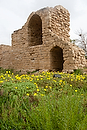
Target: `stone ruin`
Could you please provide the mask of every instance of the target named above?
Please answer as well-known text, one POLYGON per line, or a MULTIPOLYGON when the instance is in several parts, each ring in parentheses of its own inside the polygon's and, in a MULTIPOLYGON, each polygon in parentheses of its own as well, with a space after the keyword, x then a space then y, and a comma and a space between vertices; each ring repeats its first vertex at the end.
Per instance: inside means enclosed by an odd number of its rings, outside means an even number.
POLYGON ((85 52, 74 44, 70 43, 70 34, 69 36, 70 27, 69 29, 70 23, 70 15, 68 11, 63 7, 59 5, 53 8, 51 7, 44 8, 39 10, 35 12, 32 12, 28 18, 27 21, 22 28, 13 32, 12 37, 12 46, 2 45, 0 45, 0 67, 2 67, 6 69, 9 68, 11 68, 17 71, 20 71, 20 69, 22 73, 30 72, 31 71, 39 70, 46 71, 44 70, 52 71, 50 70, 56 71, 71 72, 75 69, 82 68, 84 67, 86 63, 85 56, 85 52))

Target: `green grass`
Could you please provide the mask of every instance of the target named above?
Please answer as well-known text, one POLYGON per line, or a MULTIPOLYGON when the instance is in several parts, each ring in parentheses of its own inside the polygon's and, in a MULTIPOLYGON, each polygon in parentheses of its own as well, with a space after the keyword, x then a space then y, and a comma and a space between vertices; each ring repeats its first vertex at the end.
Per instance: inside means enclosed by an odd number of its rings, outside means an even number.
POLYGON ((44 72, 40 73, 37 75, 15 75, 9 71, 6 71, 6 73, 1 73, 0 76, 0 114, 1 112, 0 118, 1 130, 86 130, 87 128, 87 75, 73 74, 68 74, 60 73, 62 76, 62 78, 53 78, 53 72, 44 72))

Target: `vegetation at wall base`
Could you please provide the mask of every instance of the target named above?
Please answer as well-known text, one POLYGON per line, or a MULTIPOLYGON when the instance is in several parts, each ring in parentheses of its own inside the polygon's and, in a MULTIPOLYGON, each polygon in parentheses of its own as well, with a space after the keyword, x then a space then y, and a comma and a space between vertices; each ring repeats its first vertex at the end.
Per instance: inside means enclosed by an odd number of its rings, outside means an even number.
POLYGON ((9 71, 4 72, 6 73, 0 73, 0 114, 1 112, 0 118, 1 130, 86 130, 87 128, 87 74, 82 74, 84 75, 74 73, 72 74, 68 74, 56 72, 46 72, 38 73, 38 75, 34 75, 34 74, 30 75, 26 74, 20 75, 15 75, 9 71), (60 74, 62 78, 53 78, 54 73, 55 74, 60 74))
POLYGON ((83 69, 75 69, 74 72, 74 74, 78 74, 77 75, 79 74, 82 75, 83 73, 83 69))
POLYGON ((87 56, 84 57, 87 59, 87 56))
POLYGON ((15 71, 12 69, 3 69, 1 66, 0 69, 0 73, 1 73, 5 74, 7 70, 9 74, 9 72, 12 73, 15 71))

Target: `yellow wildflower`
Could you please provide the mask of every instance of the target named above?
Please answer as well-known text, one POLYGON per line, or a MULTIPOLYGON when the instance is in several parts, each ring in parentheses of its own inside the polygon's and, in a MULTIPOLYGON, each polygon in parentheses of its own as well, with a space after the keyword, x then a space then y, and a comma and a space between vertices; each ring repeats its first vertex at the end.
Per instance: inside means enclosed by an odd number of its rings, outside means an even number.
POLYGON ((85 79, 85 77, 82 77, 82 79, 85 79))
POLYGON ((61 83, 58 84, 61 85, 61 83))
POLYGON ((34 96, 37 96, 37 93, 34 93, 34 96))
POLYGON ((46 78, 49 80, 50 80, 50 78, 46 78))
POLYGON ((73 81, 73 79, 70 80, 73 81))
POLYGON ((54 80, 52 81, 56 82, 58 81, 54 80))
POLYGON ((28 96, 29 96, 29 93, 25 94, 28 96))
POLYGON ((82 94, 81 94, 82 96, 84 95, 82 94))
POLYGON ((45 87, 48 88, 48 86, 45 87))
POLYGON ((37 83, 33 83, 36 85, 37 85, 37 83))
POLYGON ((6 74, 8 74, 8 71, 6 71, 6 74))
POLYGON ((46 96, 44 94, 40 94, 42 96, 46 96))
POLYGON ((58 81, 62 83, 62 80, 58 81))
POLYGON ((72 87, 71 83, 70 86, 71 87, 72 87))
POLYGON ((16 90, 18 87, 15 87, 16 90))
POLYGON ((46 89, 43 90, 46 91, 46 89))
POLYGON ((34 77, 34 74, 31 76, 34 77))
POLYGON ((64 86, 65 85, 65 81, 63 81, 64 86))
POLYGON ((38 85, 36 85, 36 88, 38 88, 38 85))
POLYGON ((51 88, 53 87, 49 86, 50 89, 53 89, 51 88))
POLYGON ((3 81, 0 81, 0 83, 3 83, 3 81))
POLYGON ((36 90, 39 91, 39 89, 36 90))
POLYGON ((74 91, 77 92, 77 90, 74 91))

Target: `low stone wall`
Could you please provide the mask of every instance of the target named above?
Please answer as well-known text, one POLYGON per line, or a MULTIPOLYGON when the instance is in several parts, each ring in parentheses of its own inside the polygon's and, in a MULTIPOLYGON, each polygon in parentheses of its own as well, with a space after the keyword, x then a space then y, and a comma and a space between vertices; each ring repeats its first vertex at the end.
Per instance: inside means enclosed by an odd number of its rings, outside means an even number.
POLYGON ((4 67, 2 68, 7 69, 11 67, 12 65, 11 57, 12 55, 12 47, 7 45, 0 45, 0 67, 4 67))

